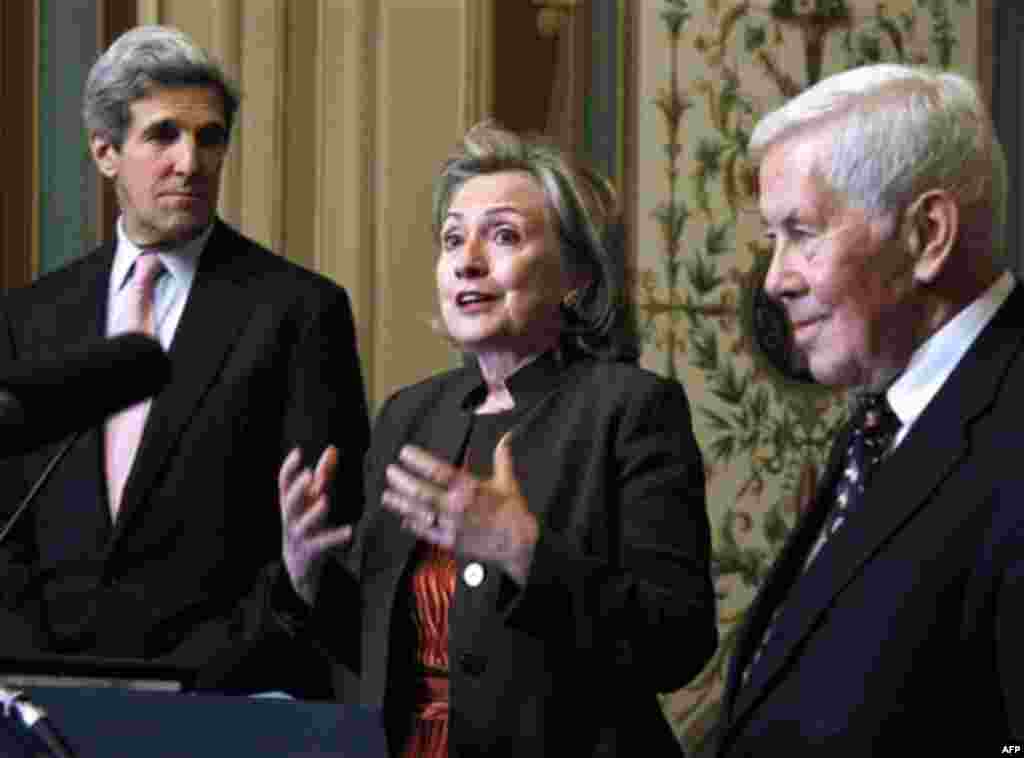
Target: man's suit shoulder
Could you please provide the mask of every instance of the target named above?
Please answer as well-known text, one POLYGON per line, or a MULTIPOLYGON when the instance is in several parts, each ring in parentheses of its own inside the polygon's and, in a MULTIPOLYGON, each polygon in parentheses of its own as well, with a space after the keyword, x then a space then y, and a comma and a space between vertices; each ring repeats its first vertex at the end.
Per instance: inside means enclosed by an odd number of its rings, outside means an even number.
POLYGON ((109 242, 55 270, 42 274, 29 284, 9 291, 3 294, 4 306, 9 309, 40 304, 49 307, 58 306, 63 298, 79 298, 77 292, 83 287, 91 286, 104 271, 109 269, 113 256, 113 247, 109 242))
POLYGON ((200 262, 200 270, 215 270, 222 266, 231 270, 237 276, 265 282, 270 287, 285 285, 292 291, 298 289, 313 293, 336 293, 343 288, 328 277, 289 260, 282 255, 276 254, 263 245, 245 236, 224 222, 218 222, 203 254, 205 259, 200 262))
MULTIPOLYGON (((231 271, 234 276, 262 278, 272 285, 288 284, 292 290, 298 288, 313 292, 335 292, 342 288, 331 279, 276 254, 261 244, 245 236, 226 223, 218 220, 200 259, 200 271, 231 271)), ((45 301, 49 298, 59 298, 61 293, 76 291, 84 286, 92 286, 98 276, 109 271, 114 256, 114 243, 108 241, 82 256, 53 271, 43 274, 27 286, 6 293, 3 298, 9 307, 45 301)))

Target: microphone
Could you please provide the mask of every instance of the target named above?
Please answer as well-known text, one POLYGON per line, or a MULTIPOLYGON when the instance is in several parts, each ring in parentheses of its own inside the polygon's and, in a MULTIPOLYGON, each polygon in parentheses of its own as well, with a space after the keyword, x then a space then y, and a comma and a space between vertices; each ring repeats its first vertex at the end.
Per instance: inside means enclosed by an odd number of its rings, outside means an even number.
POLYGON ((159 342, 143 334, 131 333, 111 338, 94 340, 70 349, 62 355, 44 360, 15 361, 0 372, 0 458, 22 454, 99 424, 107 417, 154 395, 168 383, 171 372, 170 361, 159 342))
POLYGON ((41 739, 48 749, 50 755, 54 758, 74 758, 74 753, 65 740, 50 720, 45 710, 28 700, 23 692, 0 687, 0 702, 3 706, 3 712, 6 717, 11 717, 12 713, 34 734, 41 739))

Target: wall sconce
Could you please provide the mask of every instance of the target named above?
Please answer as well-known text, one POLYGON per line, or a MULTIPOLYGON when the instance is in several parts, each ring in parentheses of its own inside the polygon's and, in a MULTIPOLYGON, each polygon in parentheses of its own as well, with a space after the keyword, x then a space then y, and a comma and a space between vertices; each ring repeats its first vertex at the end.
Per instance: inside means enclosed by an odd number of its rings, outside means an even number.
POLYGON ((574 10, 584 0, 532 0, 534 6, 539 8, 537 15, 537 28, 540 35, 546 38, 557 37, 568 22, 574 10))

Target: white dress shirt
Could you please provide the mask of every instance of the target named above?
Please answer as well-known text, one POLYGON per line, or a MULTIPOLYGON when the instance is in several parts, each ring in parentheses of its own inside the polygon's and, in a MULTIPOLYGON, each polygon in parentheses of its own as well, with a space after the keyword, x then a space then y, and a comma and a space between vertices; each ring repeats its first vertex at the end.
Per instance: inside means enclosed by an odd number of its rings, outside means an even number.
MULTIPOLYGON (((986 291, 925 341, 912 355, 906 368, 886 391, 886 398, 901 424, 889 450, 890 452, 904 440, 910 429, 937 393, 982 331, 1008 297, 1016 283, 1012 273, 1004 272, 986 291)), ((826 522, 804 563, 805 569, 812 563, 828 538, 826 522)))
POLYGON ((901 426, 892 446, 898 446, 930 402, 938 392, 979 335, 992 319, 999 308, 1008 298, 1016 283, 1011 272, 1005 272, 986 291, 924 342, 912 355, 906 369, 888 389, 886 395, 888 402, 900 420, 901 426))
MULTIPOLYGON (((200 236, 179 247, 171 248, 160 248, 157 253, 166 271, 157 280, 154 295, 154 309, 155 335, 165 350, 169 349, 192 287, 200 257, 213 228, 212 223, 200 236)), ((120 294, 133 268, 135 259, 145 251, 133 243, 125 234, 122 216, 117 223, 117 245, 110 278, 107 314, 107 334, 110 335, 120 294)))

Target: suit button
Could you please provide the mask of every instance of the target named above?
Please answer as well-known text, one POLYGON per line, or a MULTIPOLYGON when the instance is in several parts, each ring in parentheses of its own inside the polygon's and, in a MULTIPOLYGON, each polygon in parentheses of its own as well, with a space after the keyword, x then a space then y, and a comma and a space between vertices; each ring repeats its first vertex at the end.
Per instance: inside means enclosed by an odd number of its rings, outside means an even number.
POLYGON ((475 588, 480 586, 483 582, 485 578, 485 570, 482 564, 476 562, 472 562, 466 565, 463 574, 463 581, 471 588, 475 588))
POLYGON ((462 653, 459 657, 459 664, 464 673, 474 677, 477 677, 483 674, 487 666, 487 658, 481 655, 473 653, 462 653))

